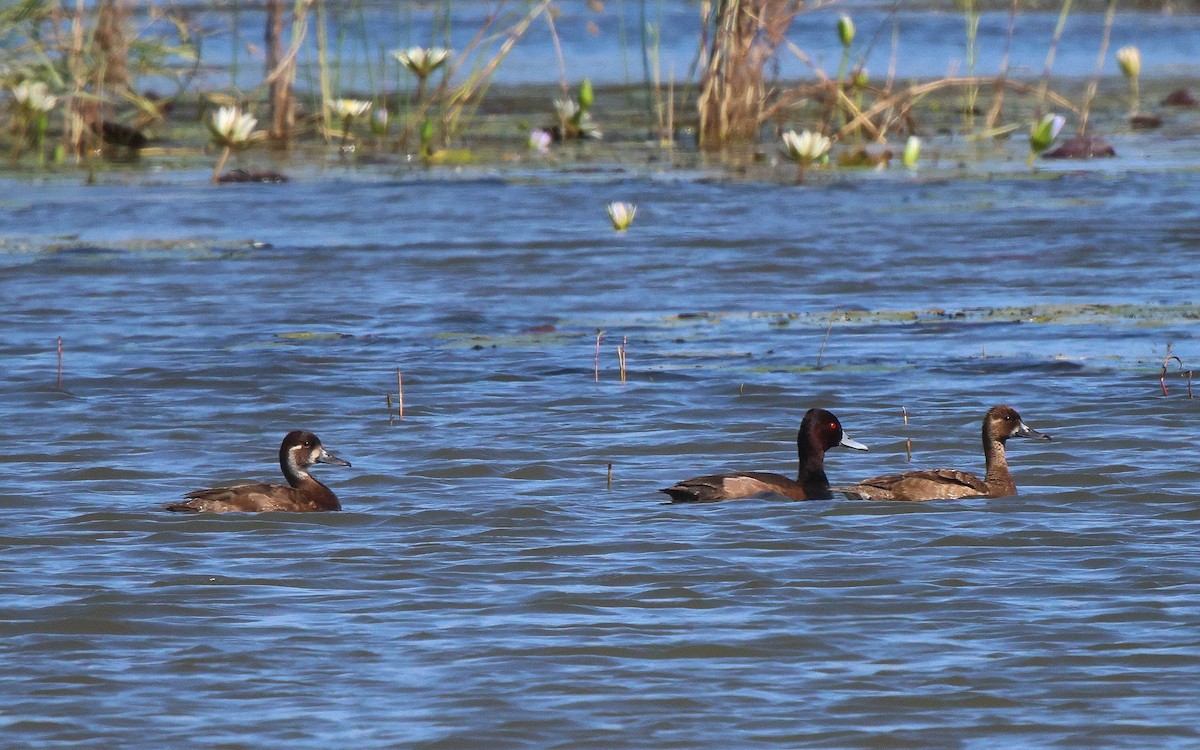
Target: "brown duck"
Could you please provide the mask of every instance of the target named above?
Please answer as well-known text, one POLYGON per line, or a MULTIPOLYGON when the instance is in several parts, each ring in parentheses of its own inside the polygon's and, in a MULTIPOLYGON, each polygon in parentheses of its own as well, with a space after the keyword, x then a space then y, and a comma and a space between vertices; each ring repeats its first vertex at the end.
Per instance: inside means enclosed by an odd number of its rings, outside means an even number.
POLYGON ((774 473, 753 471, 703 476, 685 480, 659 491, 668 494, 673 502, 712 502, 749 497, 764 493, 774 493, 793 500, 828 499, 832 496, 823 463, 825 452, 832 447, 840 446, 866 451, 866 446, 851 439, 845 434, 837 417, 825 409, 810 409, 804 416, 797 435, 798 474, 796 479, 774 473))
POLYGON ((850 499, 908 501, 919 501, 973 497, 1004 497, 1018 494, 1006 458, 1006 441, 1013 436, 1050 441, 1050 436, 1040 433, 1026 425, 1017 411, 1010 406, 998 405, 991 408, 984 417, 982 425, 982 437, 986 468, 983 481, 971 473, 949 469, 921 470, 866 479, 855 486, 835 489, 850 499))
POLYGON ((185 495, 187 501, 166 506, 169 511, 196 513, 216 513, 232 511, 255 512, 275 511, 302 512, 337 511, 342 509, 338 500, 330 489, 311 476, 307 469, 318 462, 349 467, 350 463, 329 453, 315 434, 300 429, 287 434, 280 447, 279 458, 282 471, 288 482, 288 486, 259 483, 247 483, 224 487, 194 491, 185 495))

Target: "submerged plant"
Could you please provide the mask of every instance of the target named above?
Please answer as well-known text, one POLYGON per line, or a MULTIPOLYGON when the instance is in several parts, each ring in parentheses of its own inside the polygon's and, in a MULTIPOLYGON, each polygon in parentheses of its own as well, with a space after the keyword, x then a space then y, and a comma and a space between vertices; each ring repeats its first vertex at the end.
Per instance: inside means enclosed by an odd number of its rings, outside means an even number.
POLYGON ((1065 123, 1065 117, 1050 112, 1033 124, 1029 135, 1030 152, 1027 162, 1032 167, 1034 158, 1048 149, 1054 142, 1065 123))
POLYGON ((814 162, 824 158, 831 148, 831 140, 826 136, 806 130, 799 134, 792 130, 784 132, 782 138, 789 158, 796 162, 799 170, 798 181, 802 182, 809 166, 814 162))
POLYGON ((637 209, 637 205, 627 202, 623 202, 618 201, 607 204, 607 212, 614 229, 620 232, 626 231, 634 219, 637 209))
POLYGON ((1136 114, 1140 108, 1139 81, 1141 66, 1140 50, 1135 46, 1126 46, 1118 49, 1115 55, 1119 67, 1123 74, 1129 80, 1131 103, 1131 115, 1136 114))
POLYGON ((221 147, 222 151, 211 177, 211 182, 216 183, 232 149, 246 149, 258 135, 254 130, 258 120, 248 113, 243 113, 240 108, 227 106, 219 109, 213 116, 208 124, 214 143, 221 147))

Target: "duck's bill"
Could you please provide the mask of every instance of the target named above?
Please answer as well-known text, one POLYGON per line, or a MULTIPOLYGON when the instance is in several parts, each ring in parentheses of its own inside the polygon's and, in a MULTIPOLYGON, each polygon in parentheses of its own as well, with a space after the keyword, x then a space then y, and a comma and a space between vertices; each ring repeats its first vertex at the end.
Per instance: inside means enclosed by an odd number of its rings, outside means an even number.
POLYGON ((323 463, 340 466, 348 467, 352 466, 349 462, 331 454, 327 450, 322 449, 321 453, 317 460, 318 462, 323 463))
POLYGON ((867 451, 870 449, 865 445, 852 439, 843 432, 843 437, 839 444, 840 446, 862 451, 867 451))
POLYGON ((1022 422, 1017 430, 1014 434, 1019 437, 1042 440, 1052 440, 1051 436, 1048 435, 1035 430, 1022 422))

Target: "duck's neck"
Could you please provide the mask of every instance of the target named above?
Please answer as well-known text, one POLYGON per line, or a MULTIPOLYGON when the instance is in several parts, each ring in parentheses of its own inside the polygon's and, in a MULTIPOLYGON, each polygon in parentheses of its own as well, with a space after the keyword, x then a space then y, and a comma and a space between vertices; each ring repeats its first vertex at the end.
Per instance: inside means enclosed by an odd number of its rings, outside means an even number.
POLYGON ((1018 494, 1006 458, 1005 441, 990 439, 985 433, 983 441, 986 467, 985 481, 991 497, 1003 497, 1018 494))
POLYGON ((340 503, 333 491, 321 483, 305 470, 292 462, 281 458, 281 469, 289 485, 299 491, 306 500, 322 510, 333 511, 341 510, 340 503))
POLYGON ((298 488, 304 483, 309 481, 316 482, 307 471, 286 458, 281 457, 280 465, 282 472, 290 486, 294 488, 298 488))
POLYGON ((798 467, 797 482, 805 487, 809 493, 828 493, 830 485, 824 470, 824 451, 810 452, 798 446, 798 467))

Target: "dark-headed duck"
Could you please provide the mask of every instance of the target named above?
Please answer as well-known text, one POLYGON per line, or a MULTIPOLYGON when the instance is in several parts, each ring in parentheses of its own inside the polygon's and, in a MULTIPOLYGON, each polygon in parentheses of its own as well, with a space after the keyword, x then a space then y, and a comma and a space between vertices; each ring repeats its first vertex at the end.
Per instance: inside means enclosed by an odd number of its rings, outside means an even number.
POLYGON ((279 451, 280 466, 289 486, 260 483, 246 483, 225 487, 194 491, 185 495, 187 501, 166 506, 169 511, 197 513, 216 513, 232 511, 254 512, 277 511, 300 512, 335 511, 342 510, 338 499, 330 489, 311 476, 307 469, 318 462, 349 467, 350 463, 329 453, 315 434, 300 429, 286 434, 279 451))
POLYGON ((828 449, 839 446, 866 451, 866 446, 851 439, 845 434, 837 417, 825 409, 810 409, 804 416, 797 435, 798 474, 795 480, 780 474, 765 472, 741 472, 697 477, 685 480, 659 491, 668 494, 673 502, 712 502, 749 497, 763 493, 775 493, 793 500, 828 499, 832 496, 824 468, 824 455, 828 449))
POLYGON ((850 499, 913 501, 975 497, 1004 497, 1018 494, 1007 462, 1005 445, 1008 438, 1016 437, 1050 440, 1050 436, 1040 433, 1026 425, 1017 411, 1009 406, 996 405, 987 412, 982 422, 982 437, 986 468, 985 479, 981 480, 971 473, 949 469, 915 471, 872 478, 851 487, 836 489, 850 499))

